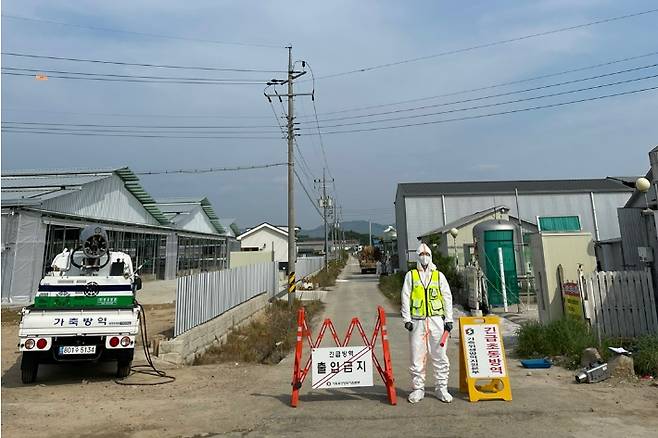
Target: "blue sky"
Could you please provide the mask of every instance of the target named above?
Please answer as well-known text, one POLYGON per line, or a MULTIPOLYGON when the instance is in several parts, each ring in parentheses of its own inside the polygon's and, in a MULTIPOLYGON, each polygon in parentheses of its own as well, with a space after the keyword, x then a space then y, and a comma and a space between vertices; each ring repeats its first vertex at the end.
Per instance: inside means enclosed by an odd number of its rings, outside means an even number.
MULTIPOLYGON (((30 1, 2 1, 2 13, 75 24, 189 38, 279 46, 293 44, 295 59, 308 61, 318 77, 369 66, 413 58, 655 8, 656 1, 570 0, 511 1, 342 1, 320 2, 263 1, 30 1)), ((393 201, 397 183, 412 181, 581 178, 644 174, 648 166, 647 152, 658 143, 658 91, 648 92, 537 111, 416 127, 323 136, 327 158, 345 220, 370 219, 385 223, 393 222, 393 201)), ((538 76, 658 51, 658 12, 634 18, 413 63, 316 81, 316 104, 320 119, 360 115, 366 112, 324 113, 425 97, 538 76)), ((188 125, 274 125, 274 117, 260 85, 199 85, 110 82, 52 79, 45 81, 2 75, 2 120, 79 124, 188 125)), ((238 166, 286 161, 286 143, 279 139, 178 139, 49 135, 2 132, 2 169, 128 166, 135 170, 150 170, 238 166)), ((2 51, 132 62, 265 69, 286 69, 287 53, 282 49, 150 37, 2 17, 2 51)), ((266 221, 286 223, 285 167, 245 172, 141 177, 144 187, 157 197, 208 195, 221 216, 236 217, 242 227, 266 221)), ((131 75, 246 77, 243 73, 207 73, 2 57, 2 67, 79 71, 131 75)), ((523 89, 658 63, 658 55, 573 74, 414 104, 432 104, 523 89)), ((658 85, 654 78, 612 87, 516 104, 424 118, 419 120, 475 115, 633 90, 658 85)), ((526 94, 475 102, 481 104, 562 91, 658 74, 654 68, 526 94)), ((322 175, 323 158, 316 135, 301 136, 298 143, 314 177, 322 175)), ((321 220, 299 187, 297 191, 298 223, 314 228, 321 220)), ((295 103, 301 121, 311 122, 312 104, 308 98, 299 98, 295 103)), ((247 77, 266 80, 277 74, 261 72, 247 77)), ((297 91, 310 91, 312 82, 299 82, 297 91)), ((376 112, 415 106, 411 104, 370 110, 376 112)), ((468 105, 434 108, 439 111, 468 105)), ((305 182, 314 197, 312 182, 305 182)))

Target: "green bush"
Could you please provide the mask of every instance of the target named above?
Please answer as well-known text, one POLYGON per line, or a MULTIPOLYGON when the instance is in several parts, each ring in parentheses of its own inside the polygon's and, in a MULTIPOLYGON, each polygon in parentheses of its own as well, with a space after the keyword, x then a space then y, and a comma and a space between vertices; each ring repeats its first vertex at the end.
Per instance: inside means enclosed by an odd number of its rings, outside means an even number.
POLYGON ((582 352, 585 348, 592 347, 598 344, 595 337, 590 331, 585 322, 570 318, 566 318, 552 322, 546 325, 535 322, 523 324, 518 332, 518 344, 516 348, 517 354, 522 357, 529 357, 562 356, 564 361, 560 364, 571 369, 577 368, 580 364, 580 359, 582 352))

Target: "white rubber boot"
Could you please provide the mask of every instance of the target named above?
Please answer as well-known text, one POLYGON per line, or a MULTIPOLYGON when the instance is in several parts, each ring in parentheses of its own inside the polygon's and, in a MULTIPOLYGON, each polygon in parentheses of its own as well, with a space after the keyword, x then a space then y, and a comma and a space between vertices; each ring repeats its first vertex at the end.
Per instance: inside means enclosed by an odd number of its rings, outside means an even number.
POLYGON ((438 387, 435 392, 436 397, 441 401, 445 403, 451 403, 453 399, 452 395, 450 395, 446 387, 438 387))
POLYGON ((415 389, 417 390, 412 391, 408 397, 408 401, 413 404, 417 403, 423 399, 425 394, 424 390, 420 389, 415 389))

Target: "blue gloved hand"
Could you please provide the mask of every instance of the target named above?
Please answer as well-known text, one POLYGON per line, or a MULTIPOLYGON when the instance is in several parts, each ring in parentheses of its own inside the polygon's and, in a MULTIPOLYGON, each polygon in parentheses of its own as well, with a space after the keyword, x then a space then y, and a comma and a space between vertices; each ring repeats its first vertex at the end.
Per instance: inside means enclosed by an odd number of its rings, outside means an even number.
POLYGON ((413 329, 413 323, 411 322, 406 322, 404 325, 404 326, 407 330, 411 332, 413 329))
POLYGON ((444 325, 444 330, 450 332, 453 328, 453 323, 451 322, 446 322, 444 325))

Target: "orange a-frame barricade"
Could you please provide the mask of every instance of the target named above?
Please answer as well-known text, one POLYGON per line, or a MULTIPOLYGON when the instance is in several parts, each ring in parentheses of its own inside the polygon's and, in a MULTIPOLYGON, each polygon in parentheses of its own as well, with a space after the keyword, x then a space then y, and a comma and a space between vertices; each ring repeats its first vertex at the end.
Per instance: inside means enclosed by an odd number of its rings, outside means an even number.
POLYGON ((388 399, 391 405, 397 405, 397 399, 394 381, 386 323, 384 307, 378 306, 377 310, 378 315, 372 337, 368 338, 358 318, 352 318, 343 342, 341 343, 331 319, 324 319, 317 338, 314 342, 311 333, 306 321, 304 307, 300 308, 298 312, 296 348, 292 384, 291 407, 297 407, 299 400, 299 391, 310 370, 312 361, 310 353, 304 368, 301 367, 304 338, 311 350, 320 346, 325 333, 328 328, 337 347, 345 347, 349 344, 354 328, 357 328, 365 345, 371 348, 373 364, 379 373, 387 389, 388 399), (381 332, 384 368, 381 366, 375 354, 374 347, 381 332))

